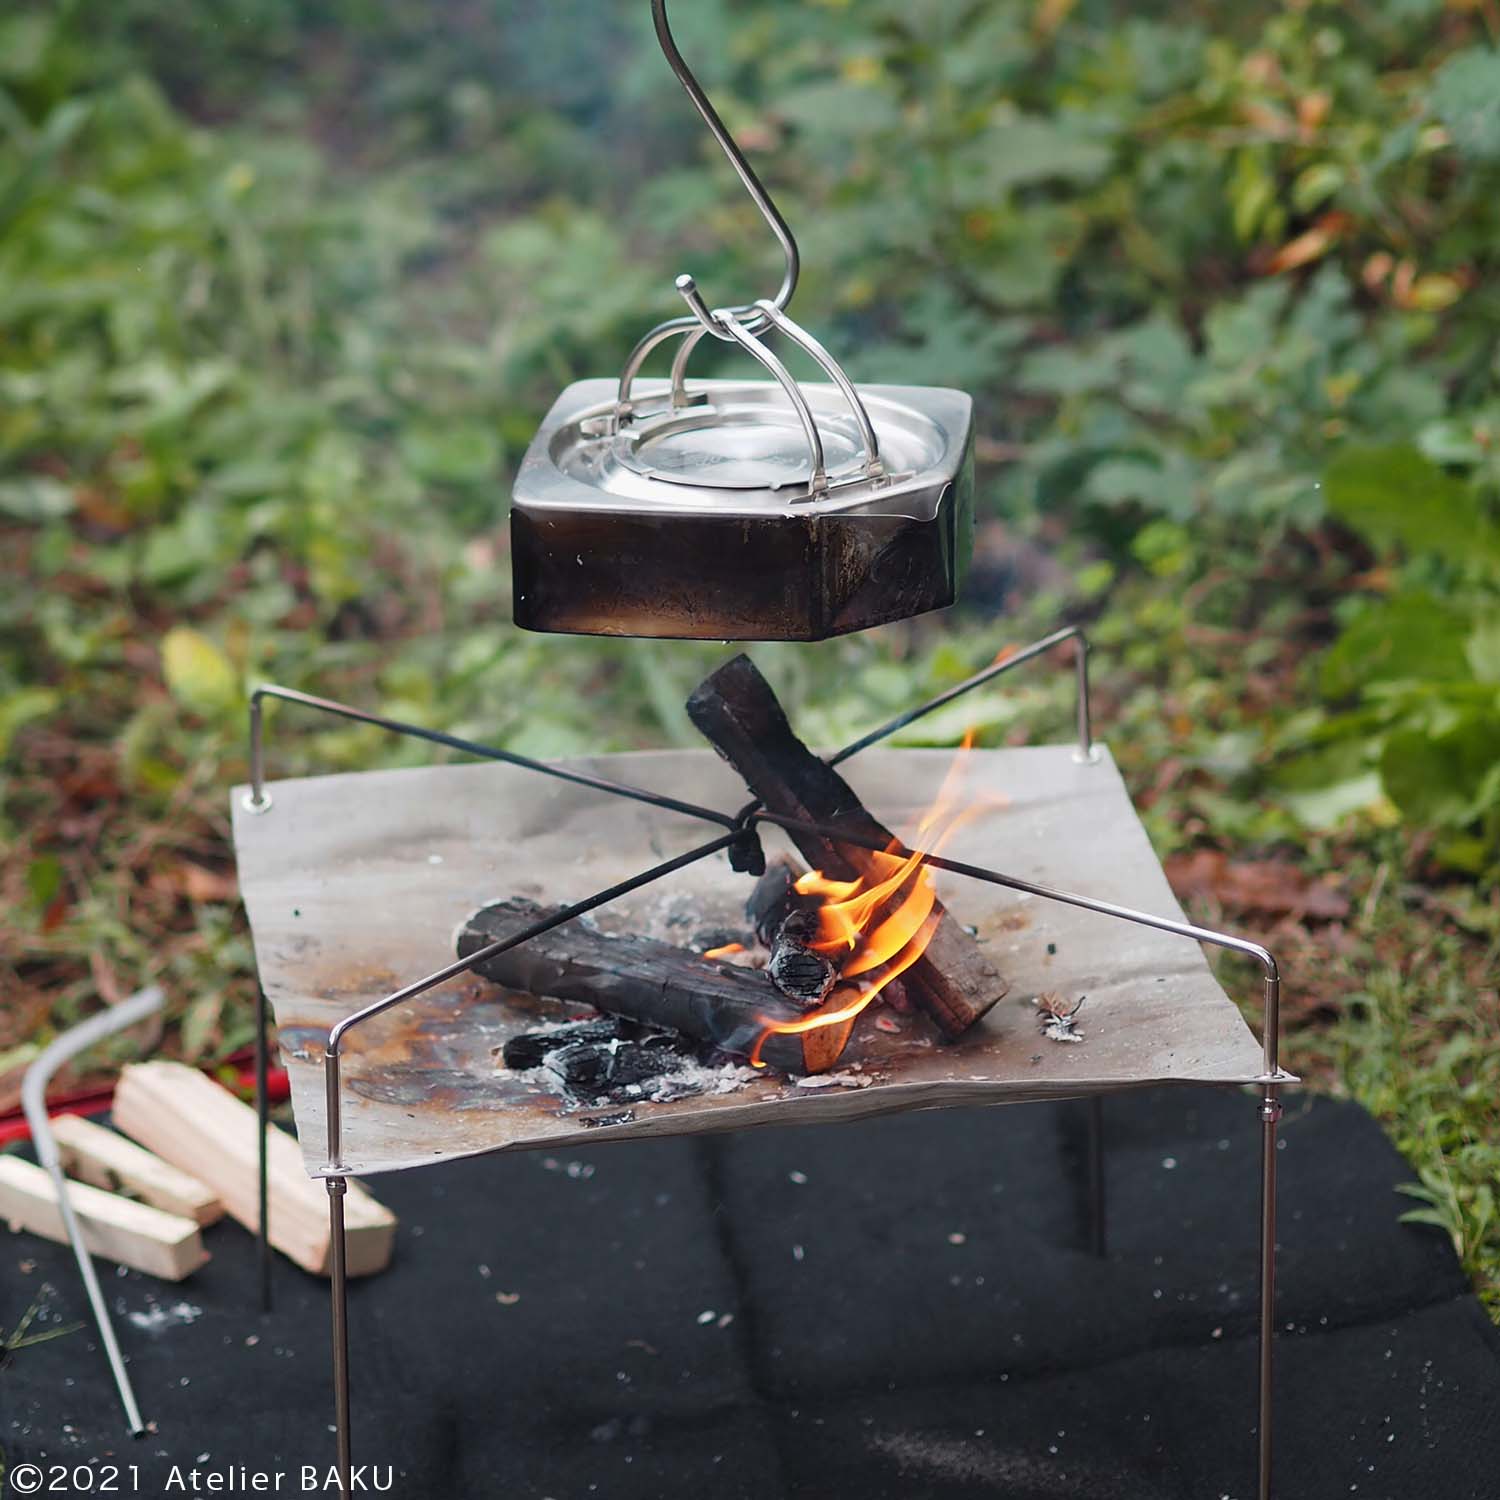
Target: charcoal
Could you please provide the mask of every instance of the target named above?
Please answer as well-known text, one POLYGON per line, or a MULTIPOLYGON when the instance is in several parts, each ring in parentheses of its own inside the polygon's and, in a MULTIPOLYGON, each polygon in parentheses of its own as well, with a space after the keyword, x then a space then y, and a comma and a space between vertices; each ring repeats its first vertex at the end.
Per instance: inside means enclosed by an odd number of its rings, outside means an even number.
MULTIPOLYGON (((475 965, 476 972, 509 990, 594 1007, 656 1030, 668 1030, 744 1058, 754 1047, 767 1065, 797 1074, 824 1072, 835 1063, 847 1039, 847 1029, 823 1026, 804 1033, 766 1032, 776 1022, 800 1019, 806 1008, 783 995, 764 972, 727 961, 716 961, 660 941, 637 936, 609 935, 575 919, 536 934, 475 965)), ((464 958, 528 929, 557 912, 522 898, 510 898, 471 915, 458 935, 458 953, 464 958)))
POLYGON ((658 1035, 639 1043, 622 1045, 614 1052, 608 1083, 612 1095, 618 1097, 633 1085, 643 1085, 679 1069, 684 1062, 694 1055, 694 1049, 682 1039, 658 1035))
POLYGON ((647 1084, 677 1072, 696 1052, 687 1039, 663 1033, 652 1033, 633 1039, 572 1040, 548 1053, 543 1065, 573 1097, 585 1103, 624 1102, 639 1095, 647 1084))
POLYGON ((626 1036, 627 1023, 617 1016, 559 1026, 544 1032, 522 1033, 507 1040, 501 1049, 505 1067, 520 1071, 540 1066, 553 1052, 575 1043, 606 1043, 626 1036))
POLYGON ((752 934, 743 929, 735 928, 711 927, 697 930, 692 937, 689 945, 696 953, 705 954, 734 945, 744 948, 749 946, 754 940, 752 934))
POLYGON ((767 966, 768 975, 781 993, 805 1009, 811 1009, 821 1004, 832 988, 837 976, 837 968, 828 958, 806 946, 817 934, 818 925, 816 913, 794 910, 781 924, 773 940, 771 956, 767 966))
POLYGON ((821 927, 819 916, 815 910, 798 909, 789 912, 780 924, 772 941, 773 948, 776 944, 810 947, 818 937, 821 927))
POLYGON ((606 1091, 614 1065, 613 1048, 621 1044, 610 1042, 575 1041, 549 1052, 542 1065, 573 1092, 581 1096, 599 1095, 606 1091))
POLYGON ((820 1005, 833 985, 836 975, 835 967, 823 956, 801 948, 789 946, 778 948, 767 967, 770 976, 783 995, 807 1009, 820 1005))

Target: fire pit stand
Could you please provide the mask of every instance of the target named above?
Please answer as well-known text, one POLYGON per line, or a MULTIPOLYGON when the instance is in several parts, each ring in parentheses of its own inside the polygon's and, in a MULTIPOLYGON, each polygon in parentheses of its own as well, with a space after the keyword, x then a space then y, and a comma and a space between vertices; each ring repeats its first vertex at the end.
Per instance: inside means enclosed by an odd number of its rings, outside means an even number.
MULTIPOLYGON (((349 1492, 351 1457, 344 1200, 349 1175, 373 1170, 346 1155, 341 1064, 351 1032, 533 937, 701 862, 722 850, 736 869, 750 868, 758 855, 761 827, 815 833, 838 842, 861 844, 841 827, 799 821, 773 813, 754 801, 733 814, 647 787, 631 785, 571 765, 556 765, 286 688, 268 685, 256 689, 250 704, 250 783, 239 795, 241 815, 266 815, 276 806, 265 778, 263 713, 266 700, 277 699, 435 744, 711 825, 718 831, 702 842, 570 905, 551 910, 545 918, 429 973, 336 1020, 322 1043, 323 1099, 326 1112, 326 1160, 313 1173, 326 1178, 332 1245, 332 1337, 338 1473, 344 1494, 349 1492)), ((1259 963, 1263 974, 1263 1020, 1260 1071, 1233 1078, 1233 1083, 1256 1085, 1262 1133, 1259 1279, 1258 1500, 1271 1496, 1276 1154, 1281 1089, 1297 1080, 1279 1066, 1279 970, 1270 950, 1244 938, 935 854, 925 859, 933 868, 1047 903, 1056 903, 1243 954, 1259 963)), ((1080 629, 1069 626, 1012 653, 947 691, 892 719, 827 758, 830 765, 840 764, 914 722, 1065 642, 1073 642, 1077 686, 1077 739, 1071 758, 1081 765, 1099 765, 1102 751, 1092 738, 1088 684, 1088 646, 1080 629)), ((1103 1253, 1104 1223, 1101 1099, 1107 1083, 1072 1091, 1091 1095, 1089 1169, 1093 1248, 1103 1253)), ((263 983, 258 1006, 257 1095, 262 1122, 266 1119, 267 1018, 265 959, 257 933, 263 983)), ((269 1300, 269 1253, 265 1155, 262 1151, 259 1219, 262 1299, 269 1300)), ((977 1103, 973 1094, 940 1102, 977 1103)), ((500 1147, 466 1146, 459 1155, 500 1147)), ((415 1163, 388 1161, 374 1170, 415 1163)), ((541 1141, 509 1142, 518 1150, 541 1141)), ((925 1107, 924 1100, 890 1107, 925 1107)), ((1121 1079, 1114 1088, 1144 1080, 1121 1079)), ((1065 1097, 1063 1091, 1030 1097, 1065 1097)))

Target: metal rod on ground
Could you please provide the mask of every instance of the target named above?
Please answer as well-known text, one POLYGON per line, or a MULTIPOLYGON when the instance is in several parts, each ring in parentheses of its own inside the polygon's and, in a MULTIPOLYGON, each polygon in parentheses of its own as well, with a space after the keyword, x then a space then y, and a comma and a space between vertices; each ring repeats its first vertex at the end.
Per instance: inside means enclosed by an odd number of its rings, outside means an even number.
POLYGON ((132 1435, 141 1436, 145 1428, 90 1255, 86 1247, 71 1199, 47 1112, 45 1097, 47 1084, 62 1065, 100 1041, 145 1019, 160 1009, 164 996, 159 986, 151 986, 59 1035, 26 1070, 22 1086, 23 1107, 39 1160, 51 1178, 58 1197, 59 1209, 85 1288, 132 1435))
POLYGON ((272 1261, 269 1228, 268 1154, 269 1109, 268 1010, 264 989, 257 985, 256 1002, 255 1088, 258 1129, 258 1198, 257 1221, 259 1288, 261 1313, 270 1313, 272 1306, 272 1261))

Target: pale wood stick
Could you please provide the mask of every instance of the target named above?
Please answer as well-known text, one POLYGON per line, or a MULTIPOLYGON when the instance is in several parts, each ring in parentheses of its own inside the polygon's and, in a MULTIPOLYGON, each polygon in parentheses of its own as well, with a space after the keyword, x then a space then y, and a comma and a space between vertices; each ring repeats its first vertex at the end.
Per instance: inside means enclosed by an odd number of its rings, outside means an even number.
MULTIPOLYGON (((68 1181, 67 1188, 87 1249, 96 1256, 171 1281, 179 1281, 201 1266, 208 1258, 197 1222, 81 1183, 68 1181)), ((14 1155, 0 1156, 0 1219, 8 1221, 12 1229, 27 1231, 58 1243, 69 1242, 54 1182, 45 1169, 14 1155)))
POLYGON ((52 1129, 64 1170, 73 1178, 106 1191, 121 1192, 157 1208, 192 1219, 205 1227, 223 1216, 225 1209, 215 1192, 193 1176, 115 1132, 78 1116, 64 1115, 53 1118, 52 1129))
MULTIPOLYGON (((229 1215, 254 1232, 258 1228, 257 1119, 253 1109, 197 1070, 178 1063, 157 1061, 126 1066, 116 1090, 112 1119, 120 1129, 169 1162, 199 1178, 217 1193, 229 1215)), ((308 1271, 324 1277, 331 1272, 327 1193, 323 1183, 307 1174, 295 1139, 273 1126, 267 1128, 270 1244, 308 1271)), ((388 1265, 394 1241, 396 1217, 356 1183, 350 1181, 345 1200, 347 1270, 353 1276, 375 1273, 388 1265)))

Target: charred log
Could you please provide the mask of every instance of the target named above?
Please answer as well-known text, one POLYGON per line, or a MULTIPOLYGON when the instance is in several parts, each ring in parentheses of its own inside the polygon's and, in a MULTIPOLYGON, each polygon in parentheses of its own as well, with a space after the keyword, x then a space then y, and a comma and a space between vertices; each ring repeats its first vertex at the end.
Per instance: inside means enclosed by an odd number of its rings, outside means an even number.
POLYGON ((753 926, 756 938, 768 949, 772 946, 783 923, 795 910, 816 910, 820 897, 803 895, 796 890, 796 881, 806 871, 790 858, 783 856, 768 862, 767 869, 757 881, 746 903, 746 916, 753 926))
POLYGON ((816 913, 793 910, 782 922, 772 942, 767 972, 773 983, 782 993, 805 1010, 814 1009, 824 1001, 834 987, 838 970, 831 960, 809 947, 818 930, 816 913))
MULTIPOLYGON (((591 1005, 600 1010, 667 1029, 735 1055, 748 1057, 767 1025, 804 1019, 806 1009, 780 993, 764 972, 706 958, 652 938, 608 935, 574 919, 477 966, 476 972, 507 989, 591 1005)), ((847 1025, 814 1028, 798 1034, 772 1034, 759 1053, 766 1064, 796 1074, 822 1072, 834 1065, 850 1033, 847 1025)), ((518 897, 483 909, 466 922, 458 937, 458 954, 464 958, 496 940, 514 935, 554 911, 518 897)))
MULTIPOLYGON (((848 783, 798 738, 768 683, 749 658, 741 654, 713 673, 691 694, 686 707, 691 719, 770 811, 803 821, 838 826, 857 838, 886 846, 894 836, 865 809, 848 783)), ((960 1036, 1004 995, 1008 986, 978 945, 978 941, 938 905, 939 920, 927 949, 903 976, 909 996, 950 1037, 960 1036)), ((793 830, 790 835, 806 859, 831 878, 845 880, 881 874, 877 853, 860 846, 793 830)))

